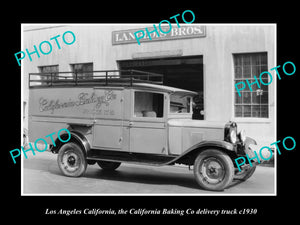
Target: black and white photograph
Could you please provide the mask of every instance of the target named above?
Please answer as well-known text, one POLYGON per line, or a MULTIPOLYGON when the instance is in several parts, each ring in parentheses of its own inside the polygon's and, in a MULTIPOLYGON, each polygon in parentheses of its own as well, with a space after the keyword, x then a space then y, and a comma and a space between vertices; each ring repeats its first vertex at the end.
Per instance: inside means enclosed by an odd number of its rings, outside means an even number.
POLYGON ((192 194, 196 195, 233 194, 276 194, 276 176, 274 160, 277 151, 270 144, 276 141, 275 134, 276 88, 268 71, 276 65, 276 24, 184 24, 178 26, 170 22, 169 26, 156 27, 149 24, 37 24, 22 24, 23 48, 27 51, 19 53, 23 74, 23 125, 26 157, 22 160, 23 194, 192 194), (139 44, 134 37, 142 33, 139 44))
MULTIPOLYGON (((32 200, 38 208, 35 213, 46 218, 65 217, 137 217, 141 218, 163 216, 216 218, 221 217, 257 218, 270 215, 273 210, 269 205, 277 205, 284 195, 292 195, 284 189, 291 186, 291 176, 295 176, 296 144, 296 134, 291 127, 297 126, 295 87, 296 83, 297 63, 295 55, 290 54, 292 42, 287 41, 291 25, 278 19, 235 20, 201 19, 201 13, 194 8, 178 7, 143 20, 133 17, 127 21, 120 18, 100 20, 57 19, 49 20, 20 19, 14 27, 17 31, 19 44, 9 51, 9 67, 13 66, 19 77, 10 84, 16 85, 14 96, 8 100, 18 108, 11 113, 16 138, 6 148, 8 170, 14 198, 26 205, 32 200)), ((277 208, 276 212, 290 210, 277 208)))

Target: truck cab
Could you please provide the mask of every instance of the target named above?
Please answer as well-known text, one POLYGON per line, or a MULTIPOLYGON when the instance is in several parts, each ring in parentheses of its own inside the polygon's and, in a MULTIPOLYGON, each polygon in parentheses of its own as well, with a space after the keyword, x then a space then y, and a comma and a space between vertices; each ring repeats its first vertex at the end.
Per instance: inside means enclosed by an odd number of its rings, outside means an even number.
POLYGON ((109 71, 93 71, 90 79, 81 79, 77 74, 66 72, 51 74, 33 73, 29 75, 29 139, 32 141, 62 128, 67 128, 72 135, 68 143, 60 143, 56 136, 55 144, 50 143, 52 152, 58 154, 58 166, 64 175, 78 177, 84 175, 87 165, 97 163, 103 170, 115 170, 123 163, 129 163, 144 164, 156 166, 182 164, 193 167, 195 177, 200 187, 209 190, 222 190, 230 184, 234 176, 238 176, 246 181, 255 171, 255 166, 245 165, 242 171, 237 171, 234 161, 237 157, 254 154, 248 145, 256 144, 254 140, 245 136, 243 131, 237 133, 237 123, 229 121, 222 122, 199 120, 192 120, 193 104, 192 99, 197 93, 191 91, 162 85, 163 75, 134 70, 111 70, 109 71))

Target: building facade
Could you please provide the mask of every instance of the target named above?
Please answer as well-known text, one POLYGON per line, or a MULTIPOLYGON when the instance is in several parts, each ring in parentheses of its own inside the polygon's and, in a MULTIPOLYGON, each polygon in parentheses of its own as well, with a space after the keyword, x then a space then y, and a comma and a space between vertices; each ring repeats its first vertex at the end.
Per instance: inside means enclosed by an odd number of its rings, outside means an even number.
MULTIPOLYGON (((276 66, 276 26, 272 24, 199 24, 182 25, 179 29, 175 23, 168 34, 159 31, 150 33, 150 37, 146 34, 139 45, 135 39, 134 33, 140 30, 154 30, 153 24, 56 24, 46 25, 22 24, 22 51, 27 53, 22 61, 23 87, 24 127, 27 128, 28 106, 28 74, 43 72, 51 73, 60 72, 77 72, 80 76, 89 78, 94 75, 89 71, 102 70, 133 69, 160 73, 164 75, 164 84, 198 92, 199 96, 195 97, 194 118, 212 121, 227 121, 232 120, 238 123, 238 130, 245 129, 247 135, 257 140, 259 146, 268 146, 276 139, 276 79, 269 85, 252 85, 253 92, 246 88, 238 95, 235 84, 242 81, 254 82, 254 76, 259 77, 261 72, 267 71, 276 66)), ((268 76, 261 79, 267 83, 268 76)))

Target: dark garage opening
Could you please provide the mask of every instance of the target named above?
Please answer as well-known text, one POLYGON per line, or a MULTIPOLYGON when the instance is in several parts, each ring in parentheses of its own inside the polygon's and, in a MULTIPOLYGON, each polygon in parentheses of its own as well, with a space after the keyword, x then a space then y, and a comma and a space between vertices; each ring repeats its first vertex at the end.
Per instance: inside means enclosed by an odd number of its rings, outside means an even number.
POLYGON ((123 60, 117 61, 120 70, 132 69, 158 73, 163 74, 163 84, 168 86, 180 88, 198 92, 198 96, 194 98, 195 105, 193 111, 193 119, 203 119, 203 115, 199 112, 204 111, 203 96, 203 56, 188 56, 184 57, 176 57, 164 58, 150 59, 128 60, 123 60))

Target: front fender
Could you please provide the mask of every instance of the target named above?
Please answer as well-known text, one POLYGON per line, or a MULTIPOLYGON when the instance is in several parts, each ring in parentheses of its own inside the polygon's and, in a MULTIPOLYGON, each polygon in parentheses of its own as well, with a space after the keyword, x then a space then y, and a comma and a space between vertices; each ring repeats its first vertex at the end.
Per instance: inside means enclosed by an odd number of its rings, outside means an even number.
POLYGON ((257 142, 253 139, 249 137, 246 137, 245 144, 245 148, 248 148, 250 144, 257 145, 257 142))
POLYGON ((244 144, 245 148, 244 146, 243 151, 244 151, 242 155, 248 155, 250 158, 255 157, 255 154, 253 150, 249 147, 252 143, 252 145, 257 145, 257 142, 253 139, 249 137, 246 137, 246 139, 244 144))
POLYGON ((231 143, 224 141, 214 140, 210 140, 212 141, 206 140, 208 141, 203 141, 192 146, 183 153, 184 154, 194 150, 195 149, 211 147, 214 148, 212 147, 222 148, 230 151, 234 151, 234 145, 231 143))
POLYGON ((215 148, 224 150, 226 152, 233 152, 235 155, 235 146, 231 143, 224 141, 218 141, 210 140, 212 141, 206 140, 208 141, 203 141, 192 146, 185 151, 174 159, 169 162, 168 163, 168 164, 177 163, 189 164, 193 164, 194 160, 194 159, 198 153, 202 150, 209 148, 215 148))

